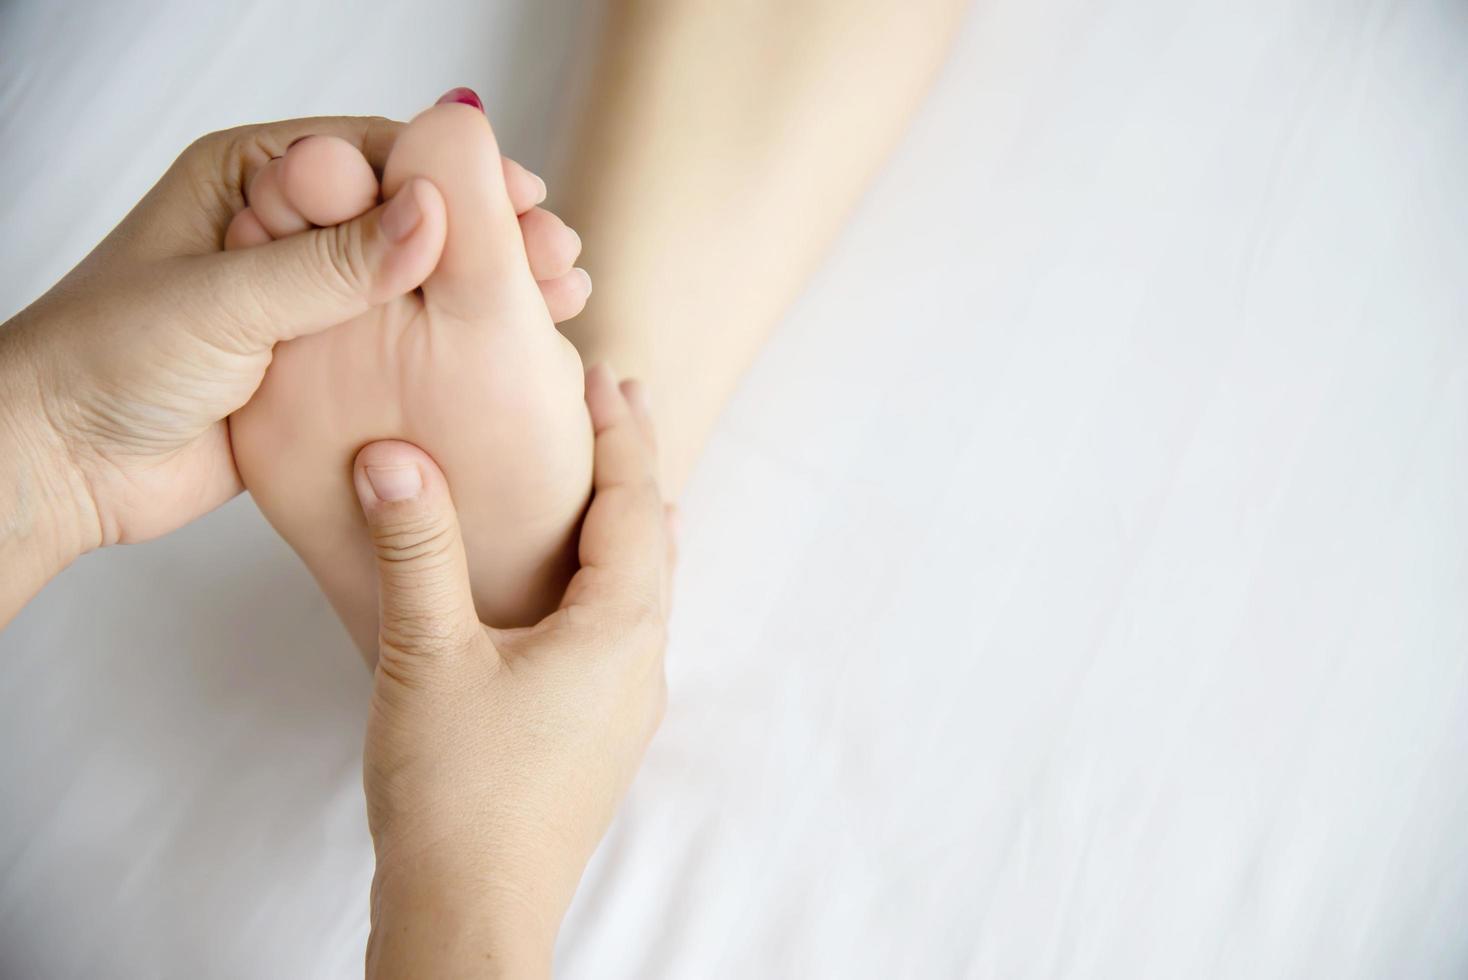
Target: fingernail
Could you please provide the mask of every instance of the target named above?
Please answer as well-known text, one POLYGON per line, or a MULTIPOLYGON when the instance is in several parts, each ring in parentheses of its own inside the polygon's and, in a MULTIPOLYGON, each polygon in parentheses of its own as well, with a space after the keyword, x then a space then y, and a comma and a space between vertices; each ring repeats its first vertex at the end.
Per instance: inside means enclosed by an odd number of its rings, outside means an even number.
POLYGON ((587 294, 590 295, 593 288, 592 280, 588 272, 584 268, 576 267, 572 271, 579 274, 581 279, 584 281, 587 294))
POLYGON ((382 230, 389 240, 395 243, 401 243, 411 236, 422 220, 422 213, 411 181, 402 187, 383 210, 380 220, 382 230))
POLYGON ((410 499, 416 496, 422 489, 422 477, 417 465, 408 464, 396 466, 368 466, 363 469, 372 490, 378 499, 384 501, 398 501, 410 499))
POLYGON ((539 191, 535 203, 539 204, 544 202, 548 195, 548 188, 545 180, 538 175, 533 173, 530 175, 535 178, 539 185, 539 191))
POLYGON ((469 105, 483 112, 484 106, 478 95, 471 89, 467 87, 458 87, 451 89, 439 98, 435 104, 457 103, 469 105))

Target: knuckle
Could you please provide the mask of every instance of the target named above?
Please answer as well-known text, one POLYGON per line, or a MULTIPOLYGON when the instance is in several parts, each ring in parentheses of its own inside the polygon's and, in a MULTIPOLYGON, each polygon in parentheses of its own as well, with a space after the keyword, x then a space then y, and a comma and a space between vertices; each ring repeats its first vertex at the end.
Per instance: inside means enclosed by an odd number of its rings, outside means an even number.
POLYGON ((202 159, 214 160, 228 155, 235 146, 242 132, 241 127, 211 132, 198 137, 189 143, 179 157, 192 162, 202 159))
POLYGON ((312 265, 320 279, 320 285, 330 294, 350 298, 365 297, 370 283, 370 270, 364 242, 357 221, 318 230, 313 236, 317 252, 316 261, 312 265))
POLYGON ((561 628, 577 638, 576 643, 581 646, 623 653, 633 659, 660 656, 666 645, 666 625, 657 604, 633 597, 596 605, 569 605, 558 612, 561 628))
POLYGON ((395 564, 410 563, 429 565, 448 560, 452 553, 454 542, 454 528, 446 522, 432 515, 408 515, 373 528, 373 538, 378 556, 382 561, 395 564))
POLYGON ((628 646, 640 656, 660 656, 666 647, 668 639, 667 622, 661 611, 660 604, 654 597, 637 597, 622 613, 619 632, 628 646))
POLYGON ((201 185, 193 190, 197 194, 211 187, 229 187, 235 205, 243 204, 243 193, 250 168, 262 165, 271 155, 261 148, 254 134, 258 127, 242 126, 208 133, 193 140, 180 155, 175 165, 201 185))
POLYGON ((616 489, 623 492, 605 492, 602 503, 603 509, 611 514, 616 526, 638 528, 637 541, 653 540, 652 534, 664 525, 662 498, 656 481, 648 477, 640 477, 616 489))
POLYGON ((660 531, 666 529, 665 503, 660 483, 654 471, 656 463, 649 452, 647 459, 648 471, 640 482, 638 498, 646 519, 652 527, 660 531))
POLYGON ((180 295, 177 300, 188 312, 188 322, 194 326, 196 335, 217 349, 230 354, 249 354, 268 348, 277 311, 275 300, 280 282, 270 269, 254 266, 248 275, 237 275, 238 268, 217 263, 205 263, 194 267, 202 272, 197 281, 197 289, 188 291, 192 296, 180 295), (229 296, 229 303, 217 302, 219 296, 229 296))
POLYGON ((410 601, 382 610, 379 628, 379 645, 383 653, 424 654, 451 656, 469 653, 477 638, 454 619, 436 614, 433 610, 440 607, 428 602, 420 603, 410 601))

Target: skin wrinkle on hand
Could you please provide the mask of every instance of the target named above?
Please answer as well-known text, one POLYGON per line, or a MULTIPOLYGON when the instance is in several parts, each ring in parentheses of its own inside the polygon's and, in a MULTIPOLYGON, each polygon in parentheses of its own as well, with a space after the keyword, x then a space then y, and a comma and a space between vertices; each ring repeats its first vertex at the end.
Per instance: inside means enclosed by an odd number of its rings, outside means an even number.
POLYGON ((24 422, 37 420, 34 413, 27 413, 24 407, 13 404, 25 384, 17 377, 5 377, 26 373, 18 353, 13 348, 19 342, 14 328, 0 328, 0 375, 6 382, 3 389, 10 397, 0 403, 0 446, 7 442, 14 448, 8 459, 12 480, 10 493, 0 499, 6 506, 0 517, 0 552, 9 544, 26 541, 35 534, 38 515, 33 475, 27 462, 32 454, 27 451, 27 439, 24 422))
POLYGON ((36 516, 29 473, 23 468, 14 474, 14 480, 6 514, 0 524, 0 547, 7 543, 24 541, 34 533, 36 516))

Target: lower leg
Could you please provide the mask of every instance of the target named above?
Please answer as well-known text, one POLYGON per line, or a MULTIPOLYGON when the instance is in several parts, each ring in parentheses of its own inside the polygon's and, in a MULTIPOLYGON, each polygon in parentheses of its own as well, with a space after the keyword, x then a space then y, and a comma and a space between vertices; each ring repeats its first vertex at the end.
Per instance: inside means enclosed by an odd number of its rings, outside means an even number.
POLYGON ((622 375, 645 378, 653 388, 663 449, 663 477, 669 493, 677 494, 721 408, 764 340, 818 262, 846 215, 899 136, 941 63, 967 0, 777 0, 732 5, 705 0, 612 0, 591 98, 572 158, 563 210, 585 238, 584 262, 598 289, 585 314, 562 327, 589 364, 608 360, 622 375))

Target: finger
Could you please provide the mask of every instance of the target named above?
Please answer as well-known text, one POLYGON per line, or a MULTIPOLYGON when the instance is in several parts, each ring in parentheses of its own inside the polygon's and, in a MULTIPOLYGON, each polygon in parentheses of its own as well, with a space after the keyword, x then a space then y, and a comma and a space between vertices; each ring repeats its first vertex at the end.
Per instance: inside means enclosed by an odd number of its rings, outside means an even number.
POLYGON ((584 269, 574 268, 569 273, 551 280, 542 281, 538 284, 553 322, 560 323, 575 317, 584 309, 592 290, 592 283, 589 275, 584 269))
POLYGON ((375 551, 379 583, 379 636, 382 657, 429 657, 453 655, 469 650, 484 634, 476 616, 468 579, 467 563, 454 507, 443 475, 428 454, 405 442, 387 441, 370 444, 359 452, 353 467, 353 478, 375 551))
POLYGON ((537 281, 555 279, 570 272, 583 247, 579 235, 557 216, 540 208, 534 208, 519 217, 520 227, 531 272, 537 281))
POLYGON ((501 156, 505 183, 512 204, 516 213, 522 216, 547 198, 547 188, 543 179, 513 159, 501 156))
POLYGON ((620 389, 631 410, 639 430, 654 458, 657 458, 657 443, 652 414, 651 396, 646 386, 640 380, 628 379, 621 382, 620 389))
POLYGON ((649 604, 661 607, 667 559, 666 526, 661 497, 655 480, 653 456, 611 371, 602 364, 587 373, 586 398, 595 434, 594 494, 582 528, 579 549, 581 567, 567 592, 567 605, 649 604))
POLYGON ((324 329, 416 288, 432 273, 443 247, 447 218, 442 194, 425 178, 415 178, 404 184, 391 201, 350 222, 301 233, 257 247, 182 259, 176 267, 180 275, 198 280, 184 285, 181 295, 208 296, 209 306, 194 321, 198 330, 214 345, 249 352, 269 349, 274 343, 324 329))
POLYGON ((598 491, 625 487, 634 489, 644 483, 655 483, 653 460, 644 439, 633 407, 629 405, 613 372, 606 364, 599 364, 587 372, 586 399, 595 436, 595 465, 593 478, 594 488, 598 491))

